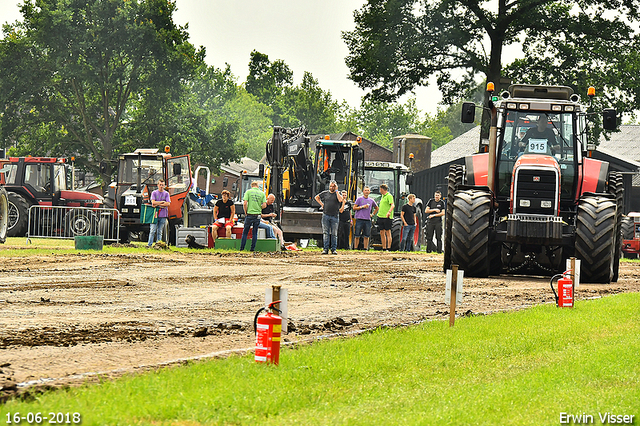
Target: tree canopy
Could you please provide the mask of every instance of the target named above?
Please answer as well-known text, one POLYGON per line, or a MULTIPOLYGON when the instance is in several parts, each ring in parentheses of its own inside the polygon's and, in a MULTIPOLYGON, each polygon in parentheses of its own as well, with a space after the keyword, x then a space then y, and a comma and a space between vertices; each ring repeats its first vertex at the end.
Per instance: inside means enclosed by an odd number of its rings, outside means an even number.
POLYGON ((212 160, 204 152, 217 152, 217 161, 237 158, 240 153, 234 147, 236 124, 211 115, 206 104, 213 97, 201 83, 200 90, 194 90, 198 83, 211 78, 217 71, 208 69, 204 63, 205 49, 198 49, 189 42, 187 29, 174 24, 172 16, 176 8, 174 0, 26 0, 21 9, 24 21, 4 27, 5 38, 0 42, 0 71, 3 77, 0 87, 0 98, 3 103, 1 135, 6 145, 16 144, 18 154, 45 155, 78 155, 78 164, 98 173, 100 162, 107 165, 107 172, 101 175, 104 182, 108 180, 119 153, 142 147, 160 147, 174 142, 173 153, 201 153, 203 159, 212 160))
POLYGON ((356 29, 342 34, 350 50, 346 62, 350 69, 350 78, 362 88, 371 90, 370 97, 389 102, 418 87, 428 85, 430 77, 435 76, 445 104, 453 104, 475 87, 479 78, 494 82, 498 90, 503 89, 510 78, 518 78, 521 83, 558 83, 571 86, 579 93, 585 93, 588 85, 606 86, 610 93, 622 94, 628 111, 630 105, 635 109, 640 106, 638 77, 637 36, 633 29, 637 26, 640 2, 636 0, 597 0, 591 1, 523 0, 472 1, 466 0, 370 0, 354 14, 356 29), (503 55, 505 46, 523 42, 523 58, 505 67, 503 55))

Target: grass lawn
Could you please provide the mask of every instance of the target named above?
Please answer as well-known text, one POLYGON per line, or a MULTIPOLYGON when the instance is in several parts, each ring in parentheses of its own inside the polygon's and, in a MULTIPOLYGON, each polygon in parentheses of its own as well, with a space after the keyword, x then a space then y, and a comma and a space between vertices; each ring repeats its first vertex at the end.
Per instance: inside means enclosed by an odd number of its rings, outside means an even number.
POLYGON ((523 311, 457 319, 455 327, 450 328, 447 321, 435 321, 404 329, 382 329, 353 338, 329 341, 283 350, 279 367, 257 364, 248 356, 194 363, 93 385, 42 394, 30 402, 11 401, 0 407, 0 422, 6 423, 8 413, 81 413, 83 425, 149 424, 154 425, 253 424, 427 425, 559 425, 561 413, 593 415, 594 424, 600 424, 598 413, 634 415, 634 424, 640 423, 640 294, 629 293, 588 301, 578 301, 574 309, 559 309, 548 304, 523 311))

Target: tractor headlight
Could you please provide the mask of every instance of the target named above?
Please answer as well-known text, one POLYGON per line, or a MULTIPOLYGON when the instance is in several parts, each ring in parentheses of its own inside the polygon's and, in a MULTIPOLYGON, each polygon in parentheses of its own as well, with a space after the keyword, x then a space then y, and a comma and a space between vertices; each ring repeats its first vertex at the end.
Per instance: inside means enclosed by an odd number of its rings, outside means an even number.
POLYGON ((519 206, 522 207, 530 207, 531 204, 530 201, 531 200, 521 199, 519 201, 519 206))
POLYGON ((541 203, 541 207, 544 208, 551 208, 552 206, 552 201, 546 200, 542 200, 541 203))

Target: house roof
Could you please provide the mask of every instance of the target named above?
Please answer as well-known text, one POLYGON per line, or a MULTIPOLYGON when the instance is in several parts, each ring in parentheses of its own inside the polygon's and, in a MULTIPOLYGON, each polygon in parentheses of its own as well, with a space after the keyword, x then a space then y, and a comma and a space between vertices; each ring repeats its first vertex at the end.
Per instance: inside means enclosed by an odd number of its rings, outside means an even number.
POLYGON ((607 151, 615 153, 615 155, 625 157, 635 161, 640 161, 640 125, 621 125, 619 132, 610 133, 609 140, 606 140, 603 135, 600 139, 600 143, 597 149, 603 151, 607 151))
POLYGON ((477 153, 480 134, 480 126, 476 126, 456 138, 434 150, 431 154, 431 168, 444 164, 445 164, 463 157, 477 153))
POLYGON ((220 169, 226 172, 239 176, 241 175, 243 171, 253 172, 258 169, 259 162, 252 159, 248 157, 242 157, 240 162, 231 162, 228 164, 221 165, 220 169))

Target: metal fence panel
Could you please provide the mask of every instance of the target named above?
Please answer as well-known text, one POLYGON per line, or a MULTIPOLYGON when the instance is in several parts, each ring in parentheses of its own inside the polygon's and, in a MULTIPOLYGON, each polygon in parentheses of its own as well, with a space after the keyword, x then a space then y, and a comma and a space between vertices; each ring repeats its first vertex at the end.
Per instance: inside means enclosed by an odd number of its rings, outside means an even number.
POLYGON ((104 241, 119 242, 120 215, 117 209, 109 208, 99 208, 32 205, 29 210, 29 217, 27 238, 45 238, 72 239, 76 236, 103 236, 104 241))

